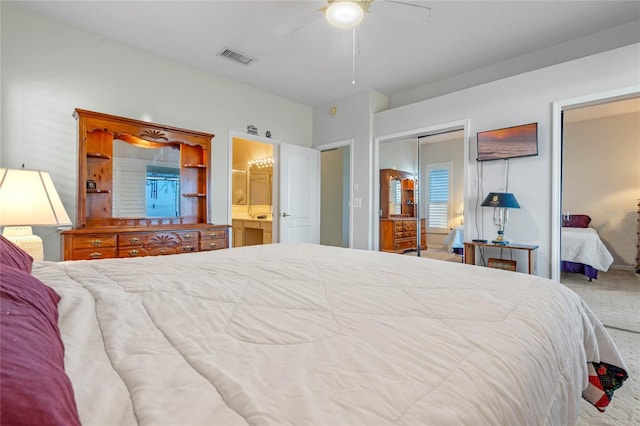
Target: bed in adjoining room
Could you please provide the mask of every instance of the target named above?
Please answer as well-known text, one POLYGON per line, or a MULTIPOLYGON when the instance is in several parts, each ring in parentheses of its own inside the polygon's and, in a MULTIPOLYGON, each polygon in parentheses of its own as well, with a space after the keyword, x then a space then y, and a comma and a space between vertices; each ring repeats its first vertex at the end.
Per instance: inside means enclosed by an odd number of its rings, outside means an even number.
POLYGON ((578 273, 584 275, 590 280, 598 278, 598 271, 607 272, 614 259, 601 239, 598 232, 595 228, 589 226, 591 219, 588 215, 572 215, 568 216, 563 216, 563 225, 561 231, 561 272, 578 273))
POLYGON ((625 363, 608 333, 583 300, 566 287, 545 278, 482 267, 387 253, 304 244, 274 244, 177 255, 105 260, 30 263, 18 255, 0 257, 16 264, 2 267, 2 421, 13 419, 34 423, 46 419, 55 424, 113 425, 150 424, 266 424, 355 425, 475 424, 509 425, 574 424, 583 397, 603 411, 627 375, 625 363))
POLYGON ((453 228, 445 238, 444 243, 446 247, 448 253, 451 253, 462 256, 464 248, 464 226, 459 226, 454 228, 453 228))

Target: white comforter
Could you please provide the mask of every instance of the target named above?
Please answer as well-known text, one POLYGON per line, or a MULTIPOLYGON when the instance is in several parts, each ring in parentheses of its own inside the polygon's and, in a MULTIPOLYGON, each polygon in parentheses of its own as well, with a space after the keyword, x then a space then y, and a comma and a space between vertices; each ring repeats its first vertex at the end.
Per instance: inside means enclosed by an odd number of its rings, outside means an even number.
POLYGON ((606 272, 613 262, 613 257, 601 240, 596 229, 592 228, 577 228, 563 227, 561 233, 561 260, 586 264, 598 270, 606 272))
POLYGON ((530 275, 401 255, 311 245, 279 244, 171 256, 53 263, 36 261, 33 272, 62 296, 59 321, 66 351, 65 363, 75 389, 81 420, 86 425, 162 424, 167 425, 297 424, 334 425, 439 425, 462 424, 520 425, 573 424, 582 390, 587 384, 587 361, 604 361, 624 367, 623 361, 601 324, 577 295, 560 284, 530 275))

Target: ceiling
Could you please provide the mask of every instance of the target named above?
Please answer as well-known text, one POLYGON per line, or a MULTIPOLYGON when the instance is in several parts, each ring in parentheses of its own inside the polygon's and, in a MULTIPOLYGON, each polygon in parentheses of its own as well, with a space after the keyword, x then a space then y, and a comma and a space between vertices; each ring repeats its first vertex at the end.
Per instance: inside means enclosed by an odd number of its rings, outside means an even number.
POLYGON ((448 91, 455 90, 605 50, 640 41, 640 29, 633 30, 624 37, 608 36, 605 41, 587 43, 575 50, 570 41, 640 20, 640 1, 406 1, 431 7, 430 12, 413 6, 402 6, 390 0, 374 0, 363 21, 356 29, 357 47, 354 70, 352 31, 330 27, 319 10, 326 1, 237 1, 20 1, 16 4, 132 45, 137 46, 291 100, 310 106, 321 105, 366 89, 372 89, 389 96, 446 81, 448 91), (244 65, 216 55, 225 48, 229 48, 256 59, 250 65, 244 65))

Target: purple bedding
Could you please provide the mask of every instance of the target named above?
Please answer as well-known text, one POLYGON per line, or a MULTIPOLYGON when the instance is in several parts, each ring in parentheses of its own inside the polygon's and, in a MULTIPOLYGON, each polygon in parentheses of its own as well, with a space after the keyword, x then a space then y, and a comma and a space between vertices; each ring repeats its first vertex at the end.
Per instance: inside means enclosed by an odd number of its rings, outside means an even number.
POLYGON ((562 272, 566 272, 579 273, 584 275, 591 279, 597 279, 598 270, 590 266, 585 264, 566 261, 561 261, 561 268, 562 272))

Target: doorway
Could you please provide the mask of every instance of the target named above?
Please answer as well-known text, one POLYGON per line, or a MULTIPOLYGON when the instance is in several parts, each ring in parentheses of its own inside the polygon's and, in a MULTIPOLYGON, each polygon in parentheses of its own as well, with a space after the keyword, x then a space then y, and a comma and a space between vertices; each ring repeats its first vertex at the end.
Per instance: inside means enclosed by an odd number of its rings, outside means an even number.
POLYGON ((273 242, 274 149, 273 144, 260 142, 241 137, 232 137, 232 172, 231 185, 232 219, 232 247, 239 247, 251 245, 269 244, 273 242))
POLYGON ((610 269, 634 270, 637 253, 637 203, 640 198, 640 131, 638 127, 640 120, 640 96, 627 99, 608 101, 563 111, 562 136, 562 179, 561 206, 563 221, 561 236, 561 281, 566 278, 598 278, 599 271, 606 272, 610 269), (600 257, 588 246, 578 245, 586 231, 593 237, 593 246, 599 249, 600 257), (602 149, 602 141, 609 141, 606 149, 602 149), (570 226, 579 226, 583 229, 574 229, 570 226))
POLYGON ((348 140, 318 147, 320 154, 320 244, 347 248, 352 247, 352 181, 353 159, 352 152, 353 140, 348 140))
MULTIPOLYGON (((553 166, 552 183, 553 187, 552 210, 553 214, 551 222, 552 226, 551 267, 551 278, 558 283, 561 277, 561 240, 562 212, 568 210, 571 215, 573 207, 569 204, 565 205, 563 198, 564 181, 563 156, 563 113, 569 111, 591 106, 611 103, 617 101, 639 97, 640 93, 637 88, 632 87, 553 103, 553 124, 552 134, 553 166)), ((626 208, 620 209, 600 206, 595 208, 596 215, 604 214, 610 216, 617 215, 619 220, 624 217, 626 208)), ((634 194, 628 193, 627 197, 636 204, 638 188, 634 194)), ((618 173, 622 170, 617 165, 606 169, 618 173)), ((607 187, 607 193, 615 195, 618 193, 607 187)), ((635 164, 635 171, 640 165, 640 158, 635 164)), ((598 172, 593 168, 594 174, 602 174, 602 171, 598 172)), ((589 163, 583 163, 582 167, 589 167, 589 163)), ((604 142, 600 141, 598 146, 602 147, 604 142)), ((611 151, 610 148, 599 152, 611 151)), ((582 213, 574 210, 575 214, 582 213)), ((582 205, 577 209, 584 209, 582 205)))

